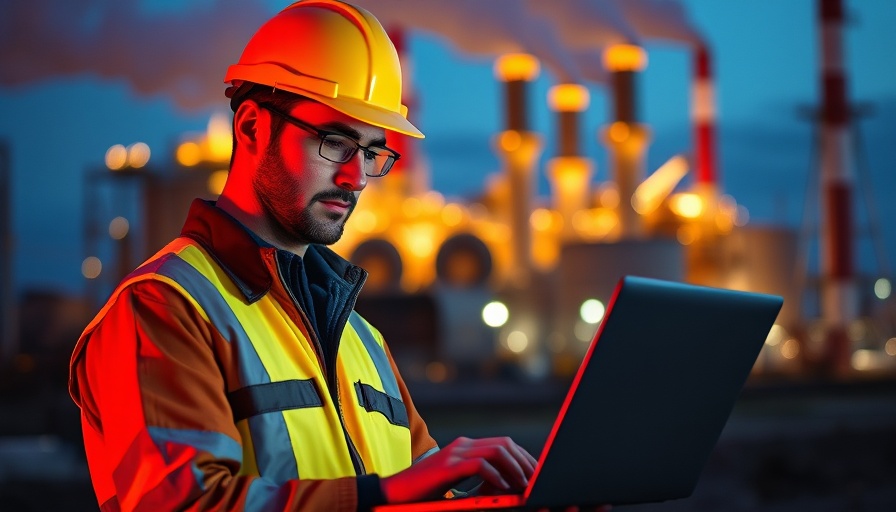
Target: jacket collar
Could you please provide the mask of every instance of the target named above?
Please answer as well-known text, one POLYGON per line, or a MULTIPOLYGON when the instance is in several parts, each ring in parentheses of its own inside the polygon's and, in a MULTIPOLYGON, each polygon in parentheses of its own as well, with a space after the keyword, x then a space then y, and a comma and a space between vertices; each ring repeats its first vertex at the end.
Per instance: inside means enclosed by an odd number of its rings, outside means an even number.
MULTIPOLYGON (((274 253, 279 250, 259 238, 246 227, 224 211, 216 207, 214 202, 195 198, 191 206, 180 236, 189 237, 202 246, 230 277, 243 294, 249 303, 257 301, 269 291, 273 283, 273 275, 264 262, 265 254, 274 253)), ((314 264, 319 262, 351 285, 366 279, 366 271, 352 264, 327 247, 311 244, 306 255, 308 262, 314 264)))
POLYGON ((199 243, 231 278, 250 303, 257 301, 269 291, 273 283, 273 277, 264 262, 264 253, 276 251, 274 247, 263 247, 258 244, 250 231, 230 215, 215 206, 214 202, 196 198, 191 204, 187 218, 181 232, 181 236, 187 237, 199 243))

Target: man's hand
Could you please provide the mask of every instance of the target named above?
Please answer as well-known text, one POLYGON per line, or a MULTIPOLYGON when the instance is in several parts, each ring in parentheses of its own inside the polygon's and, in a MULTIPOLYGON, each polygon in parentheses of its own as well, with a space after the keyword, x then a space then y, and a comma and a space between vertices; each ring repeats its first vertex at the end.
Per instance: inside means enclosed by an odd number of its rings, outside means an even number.
POLYGON ((469 477, 477 476, 484 481, 484 487, 503 492, 525 489, 537 463, 530 454, 507 437, 476 439, 460 437, 437 452, 401 472, 381 480, 383 491, 388 503, 403 503, 438 498, 446 492, 454 485, 469 477))

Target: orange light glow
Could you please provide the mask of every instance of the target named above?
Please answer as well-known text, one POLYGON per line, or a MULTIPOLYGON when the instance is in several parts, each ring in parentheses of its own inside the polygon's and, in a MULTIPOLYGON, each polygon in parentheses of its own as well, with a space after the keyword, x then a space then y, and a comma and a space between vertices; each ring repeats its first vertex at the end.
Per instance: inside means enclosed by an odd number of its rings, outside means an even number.
POLYGON ((676 156, 671 158, 639 185, 632 196, 632 206, 637 213, 644 215, 651 213, 659 207, 662 202, 674 189, 688 171, 687 160, 681 156, 676 156))
POLYGON ((561 84, 551 87, 548 94, 548 102, 551 109, 556 111, 565 112, 580 112, 585 110, 589 107, 590 96, 588 90, 583 85, 571 84, 561 84))
POLYGON ((216 113, 211 118, 209 122, 207 131, 208 159, 214 162, 229 162, 232 149, 232 136, 230 119, 228 115, 220 113, 216 113))
POLYGON ((194 142, 188 141, 179 145, 176 151, 176 159, 182 166, 191 167, 196 165, 201 161, 202 155, 200 146, 194 142))
POLYGON ((670 208, 675 214, 685 218, 694 219, 699 217, 705 209, 704 201, 697 193, 680 193, 670 197, 670 208))
POLYGON ((131 145, 127 148, 127 165, 133 168, 142 168, 147 164, 150 158, 151 154, 149 146, 142 142, 138 142, 131 145))
POLYGON ((110 147, 105 154, 105 163, 108 169, 113 170, 119 170, 125 167, 127 163, 128 153, 126 148, 122 144, 117 144, 110 147))
POLYGON ((625 141, 629 138, 631 131, 628 123, 617 121, 610 125, 607 132, 609 138, 612 142, 621 143, 625 141))
POLYGON ((499 144, 501 149, 507 152, 511 152, 519 149, 522 143, 522 137, 518 131, 510 130, 501 133, 499 137, 499 144))
POLYGON ((540 231, 547 231, 553 226, 554 216, 550 210, 543 208, 535 209, 530 216, 530 223, 535 230, 540 231))
POLYGON ((208 177, 207 186, 210 193, 216 195, 220 195, 223 191, 225 185, 229 174, 229 170, 216 170, 208 177))
POLYGON ((497 78, 503 81, 515 81, 519 80, 530 81, 535 79, 538 75, 540 71, 539 61, 533 55, 522 53, 505 54, 498 58, 495 63, 494 70, 497 78))
POLYGON ((454 227, 459 225, 463 221, 464 215, 463 209, 457 204, 451 203, 444 207, 441 212, 441 218, 447 227, 454 227))
POLYGON ((610 71, 620 72, 621 71, 642 71, 647 65, 647 55, 644 49, 636 45, 626 44, 619 44, 610 46, 606 49, 603 55, 603 60, 605 68, 610 71))

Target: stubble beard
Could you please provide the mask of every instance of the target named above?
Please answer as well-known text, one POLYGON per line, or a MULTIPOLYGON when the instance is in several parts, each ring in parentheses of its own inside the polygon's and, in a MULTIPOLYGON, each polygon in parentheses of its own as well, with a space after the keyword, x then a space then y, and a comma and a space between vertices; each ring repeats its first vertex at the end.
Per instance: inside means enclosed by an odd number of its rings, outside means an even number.
POLYGON ((259 168, 253 183, 254 191, 267 217, 276 237, 290 244, 312 244, 331 245, 340 239, 344 231, 345 224, 356 206, 356 198, 352 192, 337 188, 315 194, 303 207, 296 203, 301 194, 299 181, 286 167, 276 147, 269 146, 259 163, 259 168), (344 215, 333 212, 325 212, 325 220, 316 215, 311 211, 315 203, 329 199, 334 199, 350 203, 350 209, 344 215))

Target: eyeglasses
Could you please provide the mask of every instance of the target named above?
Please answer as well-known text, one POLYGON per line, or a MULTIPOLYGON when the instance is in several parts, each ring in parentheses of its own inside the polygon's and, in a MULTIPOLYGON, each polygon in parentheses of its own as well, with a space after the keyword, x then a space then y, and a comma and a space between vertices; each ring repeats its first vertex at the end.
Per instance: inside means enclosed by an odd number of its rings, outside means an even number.
POLYGON ((319 129, 284 112, 270 105, 262 104, 261 107, 280 117, 291 124, 314 134, 320 139, 319 154, 324 159, 337 163, 344 163, 350 161, 360 149, 364 154, 364 173, 370 177, 381 177, 387 174, 395 162, 401 155, 388 147, 365 146, 361 145, 355 140, 343 134, 319 129))

